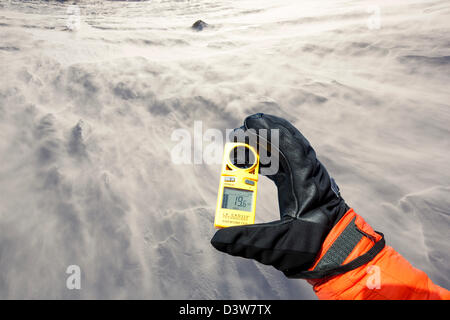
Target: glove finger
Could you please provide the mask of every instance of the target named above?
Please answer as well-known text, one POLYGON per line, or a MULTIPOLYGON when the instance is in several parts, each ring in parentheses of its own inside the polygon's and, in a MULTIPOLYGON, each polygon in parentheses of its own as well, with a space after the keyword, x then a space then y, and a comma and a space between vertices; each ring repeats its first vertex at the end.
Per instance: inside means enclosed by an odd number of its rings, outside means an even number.
POLYGON ((326 226, 296 219, 285 219, 267 223, 230 227, 218 230, 211 240, 211 244, 218 250, 233 255, 255 260, 266 265, 271 265, 280 270, 285 272, 292 268, 306 269, 311 266, 320 248, 323 241, 323 235, 326 235, 326 226))
POLYGON ((271 134, 271 130, 278 130, 279 136, 278 146, 276 146, 283 154, 287 161, 293 165, 295 164, 301 166, 306 161, 315 160, 316 156, 314 151, 309 142, 301 133, 301 132, 288 121, 282 118, 271 115, 260 113, 258 113, 247 117, 244 121, 244 126, 246 130, 253 129, 258 135, 261 130, 267 130, 267 141, 273 145, 276 141, 272 141, 271 134))
MULTIPOLYGON (((282 216, 287 215, 298 217, 305 213, 321 206, 325 203, 332 200, 336 200, 339 195, 337 190, 332 189, 331 179, 326 169, 317 158, 314 150, 307 139, 287 120, 271 115, 259 113, 247 117, 244 121, 244 125, 247 130, 253 129, 259 133, 262 129, 271 130, 277 129, 279 133, 279 139, 278 148, 280 152, 280 167, 284 168, 272 178, 277 185, 279 197, 280 213, 282 216)), ((326 223, 327 218, 321 217, 322 223, 326 223)), ((270 142, 274 144, 273 138, 270 142)))

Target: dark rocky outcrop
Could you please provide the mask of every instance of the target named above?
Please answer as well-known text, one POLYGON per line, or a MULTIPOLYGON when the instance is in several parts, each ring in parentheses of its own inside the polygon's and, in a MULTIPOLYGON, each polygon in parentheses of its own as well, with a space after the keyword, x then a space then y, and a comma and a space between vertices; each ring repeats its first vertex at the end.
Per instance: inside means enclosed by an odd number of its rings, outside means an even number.
POLYGON ((192 26, 192 29, 199 31, 200 31, 207 27, 208 25, 208 24, 201 20, 197 20, 192 26))

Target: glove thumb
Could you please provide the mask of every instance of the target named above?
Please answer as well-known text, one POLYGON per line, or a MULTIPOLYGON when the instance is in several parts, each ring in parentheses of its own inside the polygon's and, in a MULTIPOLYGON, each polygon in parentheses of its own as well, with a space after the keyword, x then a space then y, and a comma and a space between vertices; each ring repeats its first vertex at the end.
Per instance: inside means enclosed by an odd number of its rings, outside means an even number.
POLYGON ((211 244, 218 250, 232 255, 256 260, 261 263, 273 266, 280 271, 287 272, 292 268, 299 268, 306 269, 310 267, 314 261, 328 230, 326 226, 311 222, 297 219, 287 218, 286 219, 265 223, 230 227, 221 229, 217 231, 211 240, 211 244))

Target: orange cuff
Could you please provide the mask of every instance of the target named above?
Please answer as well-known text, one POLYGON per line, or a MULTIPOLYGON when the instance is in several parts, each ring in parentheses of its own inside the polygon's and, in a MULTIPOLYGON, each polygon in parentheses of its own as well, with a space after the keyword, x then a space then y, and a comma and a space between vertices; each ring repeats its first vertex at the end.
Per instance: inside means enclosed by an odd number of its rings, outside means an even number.
MULTIPOLYGON (((381 234, 376 232, 365 222, 363 218, 356 214, 353 209, 349 209, 336 225, 332 229, 324 241, 315 262, 309 270, 312 272, 319 272, 322 270, 337 268, 349 264, 357 264, 358 259, 365 263, 371 260, 384 246, 384 240, 381 234), (370 256, 365 260, 362 256, 366 254, 370 256), (379 248, 379 250, 374 250, 375 243, 379 248), (378 243, 381 239, 383 242, 378 243)), ((314 279, 309 282, 314 285, 327 279, 314 279)))

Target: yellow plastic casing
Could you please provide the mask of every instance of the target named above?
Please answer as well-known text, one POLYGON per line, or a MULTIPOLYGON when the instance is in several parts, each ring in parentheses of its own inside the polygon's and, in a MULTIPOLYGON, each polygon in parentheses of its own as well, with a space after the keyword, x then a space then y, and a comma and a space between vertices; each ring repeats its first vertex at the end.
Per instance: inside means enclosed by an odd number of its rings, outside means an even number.
POLYGON ((230 142, 225 144, 221 173, 216 210, 214 225, 215 228, 222 228, 241 225, 254 224, 255 220, 255 213, 259 164, 259 156, 255 149, 249 145, 244 143, 232 143, 230 142), (243 192, 244 194, 251 195, 247 192, 249 191, 253 192, 251 202, 251 211, 222 208, 224 201, 224 188, 228 188, 237 189, 230 192, 243 192), (255 162, 248 168, 241 168, 234 166, 230 159, 230 152, 237 147, 244 147, 250 149, 254 156, 255 162))

